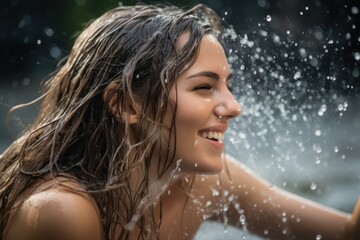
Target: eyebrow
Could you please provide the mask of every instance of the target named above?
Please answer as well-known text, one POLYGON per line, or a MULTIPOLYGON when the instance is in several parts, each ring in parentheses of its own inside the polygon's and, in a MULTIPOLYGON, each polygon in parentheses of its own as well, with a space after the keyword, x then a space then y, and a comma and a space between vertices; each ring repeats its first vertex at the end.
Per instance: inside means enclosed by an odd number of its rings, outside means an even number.
MULTIPOLYGON (((199 72, 189 76, 188 78, 191 79, 189 78, 202 77, 206 77, 210 78, 214 80, 219 80, 220 78, 218 74, 214 72, 208 71, 201 71, 203 72, 199 72)), ((231 79, 233 75, 232 74, 231 72, 227 77, 226 80, 227 81, 231 79)))

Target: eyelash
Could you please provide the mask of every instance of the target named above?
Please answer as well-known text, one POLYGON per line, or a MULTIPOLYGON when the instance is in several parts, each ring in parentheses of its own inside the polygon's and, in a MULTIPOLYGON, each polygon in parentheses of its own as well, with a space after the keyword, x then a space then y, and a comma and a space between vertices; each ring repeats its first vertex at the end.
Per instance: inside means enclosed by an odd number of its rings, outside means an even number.
MULTIPOLYGON (((195 87, 194 91, 195 90, 208 90, 212 89, 212 86, 207 84, 206 85, 202 85, 195 87)), ((233 87, 232 87, 228 85, 227 87, 230 92, 233 93, 233 87)))
POLYGON ((206 85, 202 85, 195 87, 194 91, 195 90, 209 90, 213 87, 211 85, 205 84, 206 85))

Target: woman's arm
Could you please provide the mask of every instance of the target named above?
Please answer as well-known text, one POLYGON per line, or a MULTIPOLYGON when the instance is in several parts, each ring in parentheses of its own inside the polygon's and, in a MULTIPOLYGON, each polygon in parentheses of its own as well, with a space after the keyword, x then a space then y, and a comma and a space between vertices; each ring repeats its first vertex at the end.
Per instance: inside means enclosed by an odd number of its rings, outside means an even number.
MULTIPOLYGON (((206 177, 211 189, 219 189, 219 193, 217 201, 228 205, 228 209, 226 219, 229 224, 240 227, 246 226, 247 230, 257 235, 263 236, 269 239, 354 239, 360 239, 359 231, 360 205, 359 201, 352 216, 348 214, 329 208, 282 190, 261 179, 230 157, 227 157, 227 167, 220 175, 220 183, 212 176, 206 177), (221 191, 228 191, 234 196, 226 197, 221 191)), ((211 194, 207 194, 209 199, 214 198, 211 194)))
POLYGON ((101 240, 101 230, 100 219, 95 205, 91 198, 85 194, 69 190, 68 188, 58 186, 41 192, 32 194, 19 206, 15 209, 10 218, 6 229, 3 236, 4 240, 54 240, 58 239, 79 240, 85 239, 92 240, 101 240))

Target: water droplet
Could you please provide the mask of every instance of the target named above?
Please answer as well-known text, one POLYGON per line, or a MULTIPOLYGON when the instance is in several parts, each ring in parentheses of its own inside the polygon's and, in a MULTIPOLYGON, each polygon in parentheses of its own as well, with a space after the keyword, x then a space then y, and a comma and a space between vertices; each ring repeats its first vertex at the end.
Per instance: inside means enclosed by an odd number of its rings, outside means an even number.
POLYGON ((300 48, 299 51, 299 52, 302 57, 306 57, 307 55, 307 53, 305 49, 304 48, 300 48))
POLYGON ((276 35, 273 36, 273 41, 276 43, 280 43, 280 37, 276 35))
POLYGON ((22 81, 22 85, 25 86, 29 86, 30 84, 30 79, 28 78, 24 78, 22 81))
MULTIPOLYGON (((263 30, 260 30, 259 33, 261 36, 266 37, 268 36, 268 32, 263 30)), ((262 50, 260 48, 256 48, 257 52, 260 52, 262 50)))
POLYGON ((319 31, 315 31, 314 34, 315 38, 318 40, 322 40, 323 38, 323 33, 319 31))
POLYGON ((39 45, 41 44, 41 40, 39 38, 37 41, 38 46, 39 45))
POLYGON ((312 181, 310 188, 311 190, 315 190, 317 187, 317 185, 313 182, 312 181))
POLYGON ((269 15, 266 16, 266 21, 269 22, 272 20, 272 17, 269 15))
POLYGON ((321 240, 322 239, 322 235, 318 234, 316 236, 316 240, 321 240))
POLYGON ((240 215, 239 220, 242 225, 245 225, 246 221, 246 219, 245 215, 241 214, 243 215, 240 215))
POLYGON ((219 196, 220 195, 219 191, 213 188, 211 189, 212 195, 213 196, 219 196))
POLYGON ((224 204, 223 207, 223 211, 224 213, 228 211, 229 207, 228 204, 224 204))
POLYGON ((338 110, 341 111, 345 110, 344 109, 344 105, 343 104, 339 104, 338 106, 338 110))
POLYGON ((47 26, 44 30, 44 32, 48 37, 52 37, 54 34, 54 30, 48 27, 47 26))
POLYGON ((18 28, 20 29, 24 27, 26 24, 27 23, 23 20, 21 20, 18 24, 18 28))
POLYGON ((56 46, 54 46, 50 48, 50 56, 56 59, 59 59, 61 57, 62 53, 60 49, 56 46))
POLYGON ((27 35, 24 39, 24 42, 25 44, 29 42, 30 39, 27 35))
POLYGON ((301 77, 301 73, 302 72, 298 71, 294 74, 294 77, 293 77, 295 80, 300 78, 301 77))
POLYGON ((321 130, 317 129, 316 131, 315 129, 315 136, 321 136, 322 133, 321 130))
POLYGON ((355 52, 354 55, 355 60, 359 61, 360 59, 360 52, 355 52))
POLYGON ((317 153, 321 153, 322 151, 322 149, 320 145, 318 144, 313 144, 313 150, 317 153))
POLYGON ((352 14, 357 15, 359 13, 359 9, 355 6, 354 5, 351 9, 352 14))
POLYGON ((317 58, 316 57, 312 57, 310 60, 310 64, 314 67, 318 66, 318 62, 319 63, 317 58))
POLYGON ((338 146, 335 146, 334 148, 334 152, 337 153, 339 150, 338 146))
POLYGON ((323 116, 327 109, 327 107, 324 103, 320 108, 318 112, 319 117, 320 116, 323 116))
POLYGON ((355 68, 354 68, 352 72, 352 76, 356 78, 360 76, 360 72, 359 69, 355 68))
POLYGON ((260 7, 265 7, 266 5, 266 1, 264 0, 258 0, 257 2, 260 7))

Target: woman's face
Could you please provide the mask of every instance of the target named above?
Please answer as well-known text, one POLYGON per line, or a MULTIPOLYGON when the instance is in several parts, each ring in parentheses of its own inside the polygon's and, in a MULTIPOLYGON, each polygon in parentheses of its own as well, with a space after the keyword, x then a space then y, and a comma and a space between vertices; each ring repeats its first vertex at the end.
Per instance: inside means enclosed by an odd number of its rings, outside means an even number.
MULTIPOLYGON (((180 167, 182 173, 216 173, 220 172, 223 166, 222 161, 222 154, 224 147, 224 135, 228 127, 229 120, 240 114, 240 107, 229 90, 228 87, 231 76, 230 69, 223 48, 213 35, 207 35, 201 40, 198 58, 192 66, 180 75, 170 90, 170 99, 177 103, 176 117, 175 121, 176 127, 176 142, 175 161, 181 159, 180 167)), ((172 113, 170 109, 167 114, 165 122, 170 125, 172 113)), ((185 39, 180 39, 180 45, 182 45, 181 41, 185 39)))

